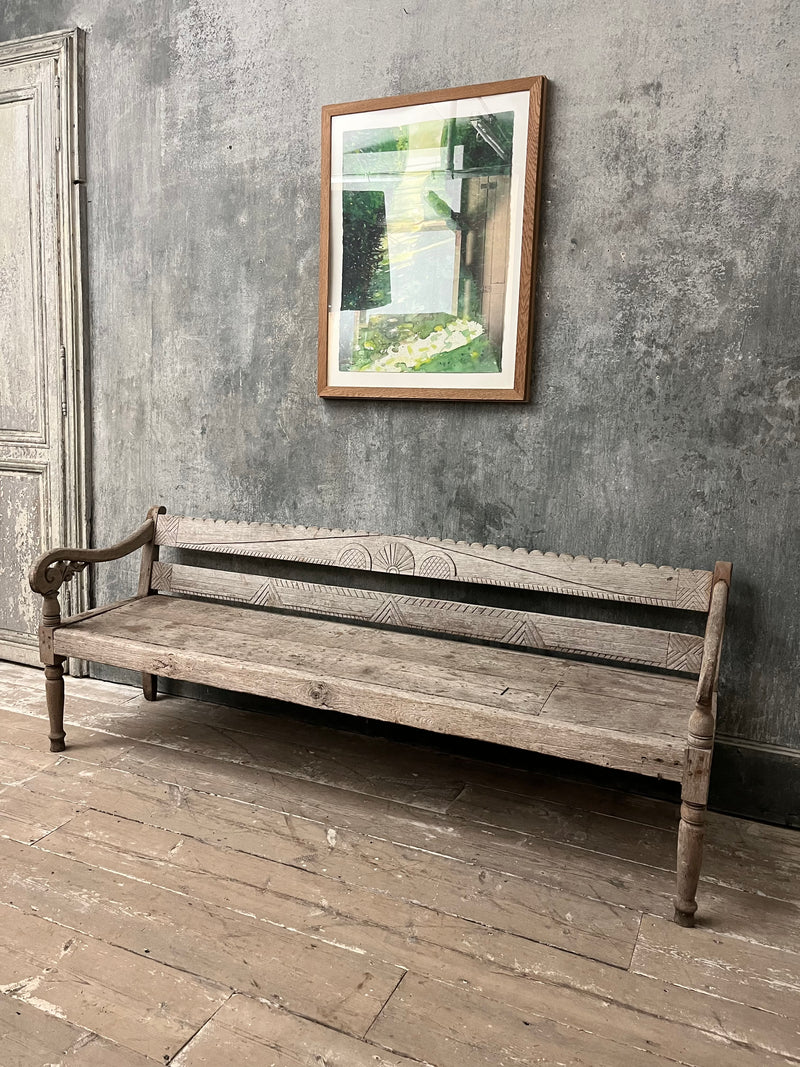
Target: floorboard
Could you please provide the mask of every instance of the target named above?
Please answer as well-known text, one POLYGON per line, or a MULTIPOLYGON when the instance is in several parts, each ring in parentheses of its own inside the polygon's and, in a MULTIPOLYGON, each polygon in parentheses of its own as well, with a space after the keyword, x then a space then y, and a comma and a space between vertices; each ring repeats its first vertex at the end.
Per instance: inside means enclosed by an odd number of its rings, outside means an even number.
POLYGON ((211 1067, 230 1062, 246 1067, 514 1067, 531 1064, 582 1064, 597 1067, 771 1067, 800 1061, 800 833, 712 816, 697 930, 682 930, 669 919, 677 816, 675 804, 334 729, 275 714, 266 716, 172 696, 149 705, 130 687, 83 679, 67 679, 67 753, 49 754, 42 671, 0 662, 0 1026, 2 1067, 144 1067, 148 1064, 211 1067))

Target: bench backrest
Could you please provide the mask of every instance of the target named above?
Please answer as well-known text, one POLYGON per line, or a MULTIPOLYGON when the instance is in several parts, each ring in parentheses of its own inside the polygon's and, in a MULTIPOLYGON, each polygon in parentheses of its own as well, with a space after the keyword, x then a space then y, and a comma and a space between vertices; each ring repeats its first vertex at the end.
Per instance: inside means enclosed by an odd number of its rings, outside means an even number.
MULTIPOLYGON (((714 575, 712 571, 662 567, 429 538, 275 524, 220 521, 158 514, 155 544, 178 548, 459 582, 517 588, 708 613, 714 575)), ((395 593, 262 576, 156 561, 152 567, 150 587, 153 591, 222 599, 250 604, 474 638, 692 673, 699 673, 704 639, 696 635, 395 593)))

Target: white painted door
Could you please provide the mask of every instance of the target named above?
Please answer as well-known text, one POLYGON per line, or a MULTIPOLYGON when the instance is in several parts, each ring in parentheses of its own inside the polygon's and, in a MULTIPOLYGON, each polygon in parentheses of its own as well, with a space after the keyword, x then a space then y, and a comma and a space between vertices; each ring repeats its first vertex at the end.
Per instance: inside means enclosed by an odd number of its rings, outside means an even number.
MULTIPOLYGON (((78 80, 79 40, 77 31, 0 45, 0 659, 38 664, 37 636, 41 600, 28 588, 27 570, 41 551, 66 543, 83 544, 85 537, 83 418, 81 255, 79 235, 80 197, 78 80)), ((64 609, 81 610, 85 591, 77 584, 69 593, 64 609)))

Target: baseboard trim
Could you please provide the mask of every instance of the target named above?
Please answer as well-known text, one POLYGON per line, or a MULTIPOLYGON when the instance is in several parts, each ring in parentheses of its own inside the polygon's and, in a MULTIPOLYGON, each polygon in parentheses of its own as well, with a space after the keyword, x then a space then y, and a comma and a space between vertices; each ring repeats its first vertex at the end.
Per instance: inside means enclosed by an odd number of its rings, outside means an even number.
POLYGON ((713 810, 800 829, 800 750, 765 744, 743 739, 718 735, 715 744, 709 805, 713 810))

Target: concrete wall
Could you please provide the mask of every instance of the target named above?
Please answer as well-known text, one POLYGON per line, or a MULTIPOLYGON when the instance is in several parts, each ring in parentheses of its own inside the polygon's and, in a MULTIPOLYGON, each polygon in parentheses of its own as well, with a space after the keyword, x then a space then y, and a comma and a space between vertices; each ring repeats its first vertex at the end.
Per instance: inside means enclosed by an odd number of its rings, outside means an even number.
MULTIPOLYGON (((734 586, 720 731, 759 743, 800 747, 797 689, 800 583, 798 452, 800 289, 798 282, 798 7, 780 0, 596 4, 583 0, 346 0, 341 1, 141 0, 129 5, 103 0, 6 0, 0 19, 2 40, 79 24, 86 31, 95 541, 106 542, 134 526, 153 501, 175 511, 423 533, 691 566, 734 560, 734 586), (318 400, 315 390, 320 108, 323 103, 530 75, 547 74, 550 83, 532 403, 523 406, 318 400)), ((98 581, 98 596, 123 595, 130 576, 106 569, 98 581)))

